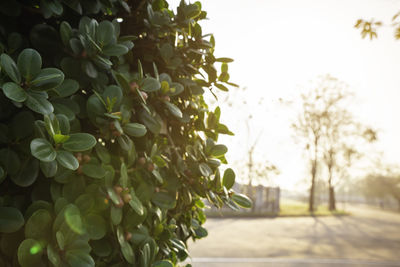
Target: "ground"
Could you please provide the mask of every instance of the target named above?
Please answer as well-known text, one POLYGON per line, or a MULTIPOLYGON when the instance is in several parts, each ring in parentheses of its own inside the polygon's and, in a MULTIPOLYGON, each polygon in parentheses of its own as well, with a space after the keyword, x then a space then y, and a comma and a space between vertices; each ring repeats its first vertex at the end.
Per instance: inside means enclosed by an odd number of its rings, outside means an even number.
POLYGON ((346 207, 353 214, 349 216, 309 217, 265 218, 247 218, 209 219, 205 225, 209 232, 209 236, 203 240, 189 244, 193 267, 217 267, 228 266, 232 267, 297 266, 400 266, 400 214, 393 212, 382 211, 363 207, 346 207))

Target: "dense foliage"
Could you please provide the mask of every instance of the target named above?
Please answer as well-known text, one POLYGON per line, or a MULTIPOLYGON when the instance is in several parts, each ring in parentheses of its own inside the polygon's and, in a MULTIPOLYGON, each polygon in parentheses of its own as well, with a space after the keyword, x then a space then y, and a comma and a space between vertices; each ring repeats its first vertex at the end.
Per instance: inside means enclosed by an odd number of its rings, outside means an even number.
POLYGON ((205 221, 203 198, 220 208, 224 203, 235 209, 252 205, 247 198, 231 190, 235 180, 235 173, 229 168, 221 175, 219 168, 221 163, 226 163, 225 154, 228 148, 217 143, 219 134, 232 134, 227 127, 219 122, 220 108, 210 111, 202 95, 215 89, 226 91, 229 84, 228 64, 232 59, 213 57, 215 41, 212 35, 204 35, 198 22, 207 16, 200 3, 188 4, 182 1, 175 13, 164 0, 6 0, 0 2, 0 184, 0 266, 174 266, 188 257, 186 243, 189 238, 198 239, 208 235, 202 225, 205 221))

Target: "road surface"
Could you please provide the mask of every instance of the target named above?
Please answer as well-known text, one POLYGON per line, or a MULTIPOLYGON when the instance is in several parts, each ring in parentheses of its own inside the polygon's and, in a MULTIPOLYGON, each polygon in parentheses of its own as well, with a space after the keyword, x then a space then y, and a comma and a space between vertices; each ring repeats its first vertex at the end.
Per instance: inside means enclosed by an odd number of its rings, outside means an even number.
POLYGON ((350 207, 351 216, 333 217, 258 218, 252 219, 247 218, 209 219, 206 224, 209 234, 207 238, 189 244, 193 267, 254 267, 275 266, 280 267, 297 266, 301 267, 308 266, 349 266, 353 267, 360 266, 400 266, 400 214, 372 209, 356 207, 350 207))

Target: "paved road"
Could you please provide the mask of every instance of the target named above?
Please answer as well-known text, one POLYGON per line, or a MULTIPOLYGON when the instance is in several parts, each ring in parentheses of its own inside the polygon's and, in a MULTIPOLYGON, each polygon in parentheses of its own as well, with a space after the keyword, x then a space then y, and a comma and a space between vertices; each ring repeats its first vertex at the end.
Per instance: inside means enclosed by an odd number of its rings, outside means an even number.
POLYGON ((320 217, 233 219, 209 219, 205 225, 209 232, 209 236, 205 239, 189 245, 194 267, 216 267, 229 266, 233 267, 290 266, 352 266, 400 266, 400 214, 395 213, 356 207, 347 208, 354 215, 341 217, 320 217))

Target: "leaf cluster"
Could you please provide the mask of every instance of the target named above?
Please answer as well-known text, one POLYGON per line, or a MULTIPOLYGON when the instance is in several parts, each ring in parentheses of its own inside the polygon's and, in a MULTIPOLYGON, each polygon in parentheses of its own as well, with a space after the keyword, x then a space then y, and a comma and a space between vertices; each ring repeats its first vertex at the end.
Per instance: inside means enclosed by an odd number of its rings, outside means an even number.
POLYGON ((215 88, 225 91, 236 84, 229 82, 228 65, 230 58, 214 58, 215 38, 211 35, 204 35, 199 22, 207 17, 199 2, 188 4, 182 1, 176 12, 169 10, 166 0, 81 0, 8 0, 0 2, 0 266, 153 266, 164 267, 175 266, 188 257, 187 240, 207 237, 207 230, 202 226, 205 221, 203 198, 218 207, 226 204, 235 209, 252 206, 250 200, 245 196, 234 192, 235 173, 230 168, 221 173, 220 166, 227 163, 225 157, 227 147, 217 142, 220 134, 232 134, 226 125, 220 123, 220 108, 210 111, 202 95, 215 88), (216 64, 221 64, 221 72, 217 71, 216 64))

